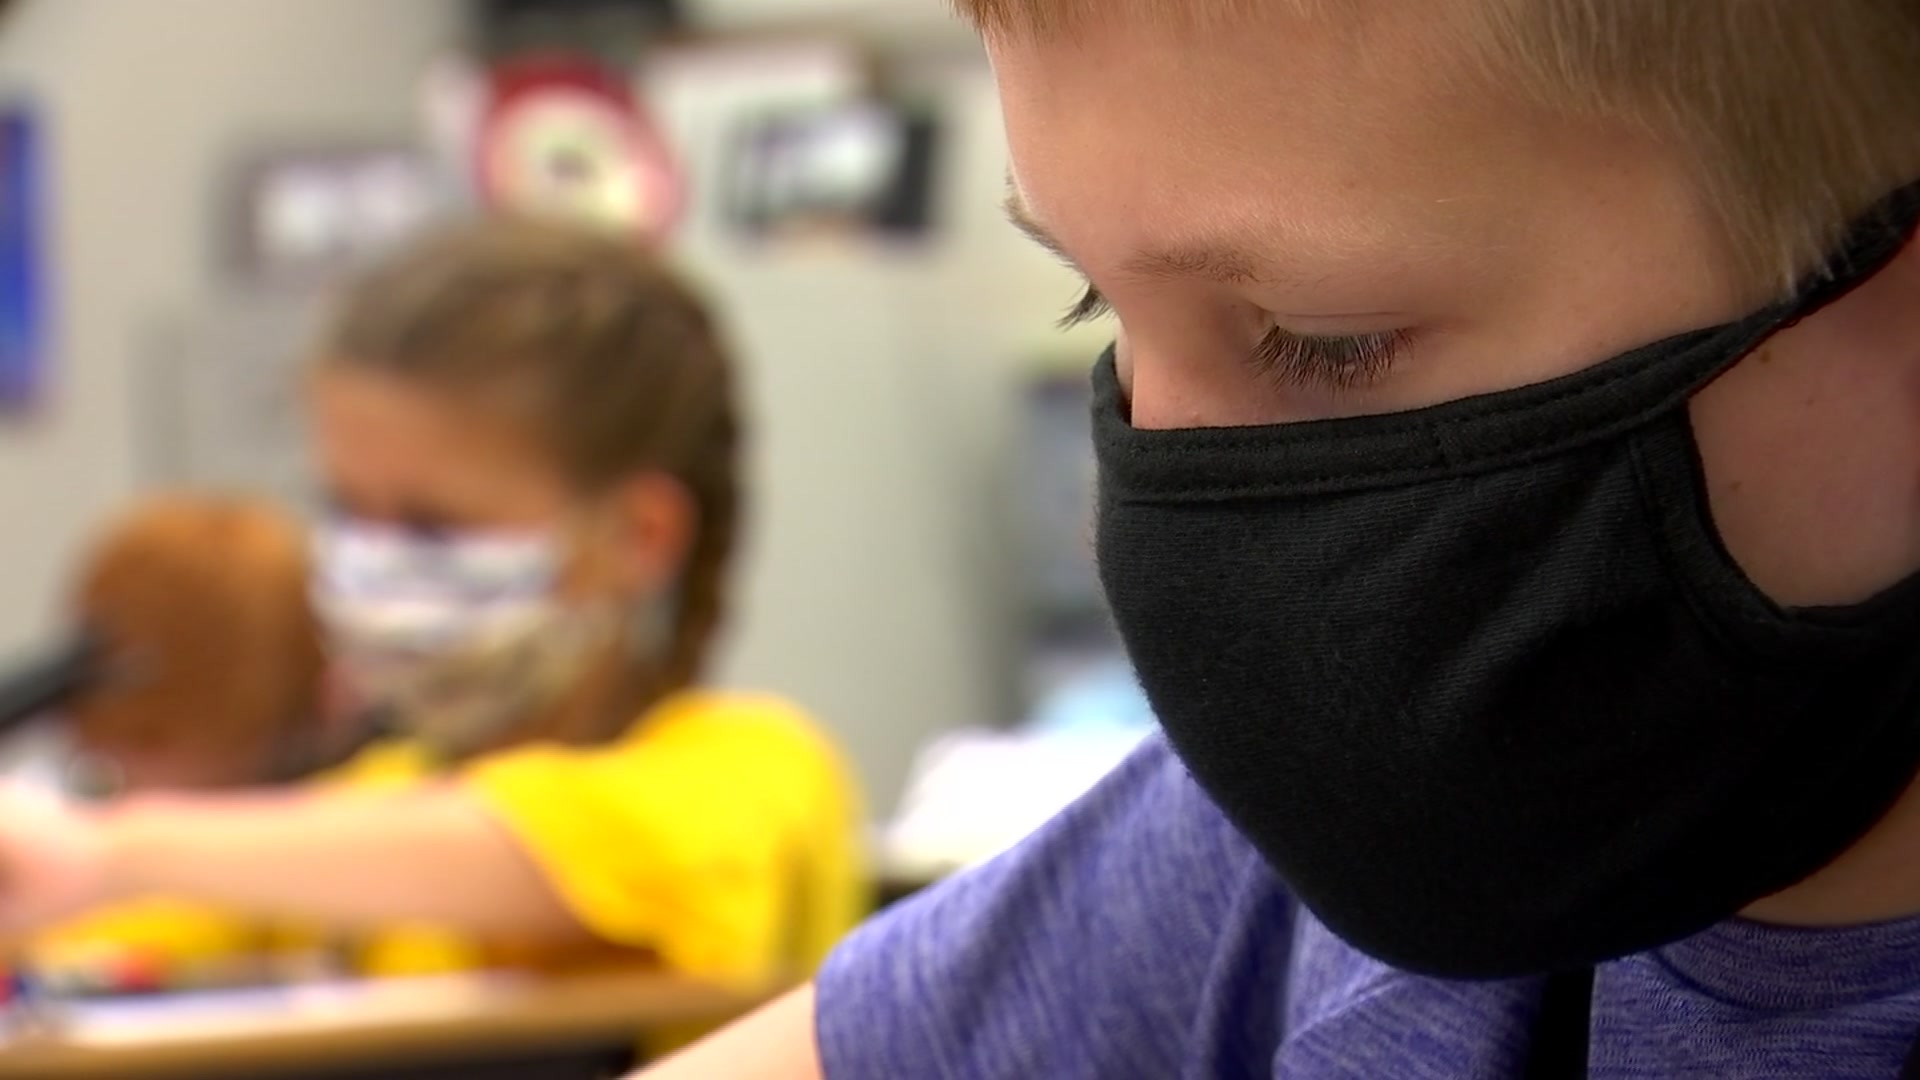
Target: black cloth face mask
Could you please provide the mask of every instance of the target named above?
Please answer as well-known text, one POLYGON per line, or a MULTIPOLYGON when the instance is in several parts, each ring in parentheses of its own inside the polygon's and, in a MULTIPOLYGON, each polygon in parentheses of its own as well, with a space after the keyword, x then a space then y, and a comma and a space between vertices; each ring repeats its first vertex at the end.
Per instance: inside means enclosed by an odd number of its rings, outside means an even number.
POLYGON ((1687 408, 1690 397, 1784 326, 1823 307, 1889 263, 1920 220, 1920 186, 1891 197, 1858 224, 1841 255, 1792 300, 1734 324, 1677 336, 1550 382, 1399 414, 1248 428, 1144 432, 1131 427, 1110 353, 1096 368, 1095 440, 1100 470, 1098 549, 1104 586, 1129 653, 1172 744, 1194 776, 1309 909, 1352 945, 1404 970, 1466 979, 1578 968, 1685 938, 1818 871, 1871 828, 1920 770, 1920 574, 1859 606, 1788 610, 1763 597, 1725 552, 1711 519, 1687 408))

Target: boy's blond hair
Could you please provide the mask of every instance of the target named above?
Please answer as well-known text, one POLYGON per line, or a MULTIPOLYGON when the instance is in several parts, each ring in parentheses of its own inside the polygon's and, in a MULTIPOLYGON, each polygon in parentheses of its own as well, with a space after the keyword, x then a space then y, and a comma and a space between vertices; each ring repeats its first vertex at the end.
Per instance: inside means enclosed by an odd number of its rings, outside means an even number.
MULTIPOLYGON (((1448 3, 1464 36, 1498 77, 1557 108, 1619 116, 1650 127, 1687 157, 1706 205, 1716 216, 1739 274, 1759 291, 1779 292, 1822 262, 1853 218, 1893 190, 1920 179, 1920 0, 1460 0, 1448 3)), ((1274 0, 952 0, 961 13, 990 35, 1068 36, 1092 20, 1123 17, 1178 22, 1246 17, 1274 0)), ((1439 0, 1284 0, 1306 16, 1336 18, 1372 3, 1377 14, 1392 18, 1390 3, 1441 7, 1439 0)))

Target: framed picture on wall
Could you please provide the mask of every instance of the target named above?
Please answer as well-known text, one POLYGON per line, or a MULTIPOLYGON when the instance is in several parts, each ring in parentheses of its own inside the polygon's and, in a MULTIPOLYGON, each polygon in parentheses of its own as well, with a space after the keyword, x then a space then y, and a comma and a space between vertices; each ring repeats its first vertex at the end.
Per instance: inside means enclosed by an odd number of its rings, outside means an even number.
POLYGON ((737 131, 727 175, 727 216, 735 232, 755 241, 827 235, 922 238, 933 229, 935 157, 941 127, 933 113, 874 99, 785 111, 750 118, 737 131))
POLYGON ((42 135, 35 111, 27 104, 16 103, 0 106, 0 410, 11 413, 31 408, 42 396, 49 361, 46 254, 44 248, 46 217, 42 135))
POLYGON ((431 154, 406 144, 404 145, 319 146, 256 153, 243 160, 234 171, 229 271, 246 284, 309 285, 325 283, 354 268, 448 211, 453 199, 450 183, 431 154))

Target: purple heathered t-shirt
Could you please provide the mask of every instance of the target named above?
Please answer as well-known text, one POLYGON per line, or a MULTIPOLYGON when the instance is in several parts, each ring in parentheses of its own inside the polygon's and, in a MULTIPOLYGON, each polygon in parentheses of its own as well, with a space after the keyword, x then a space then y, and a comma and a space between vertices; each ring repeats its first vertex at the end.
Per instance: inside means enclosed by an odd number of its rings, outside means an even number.
MULTIPOLYGON (((1082 801, 1016 850, 882 916, 833 955, 819 979, 818 1032, 828 1080, 1221 1080, 1239 1077, 1308 1080, 1512 1080, 1520 1075, 1544 981, 1452 982, 1410 975, 1371 961, 1332 935, 1297 904, 1196 786, 1162 740, 1155 738, 1082 801)), ((1735 920, 1679 944, 1604 965, 1596 972, 1589 1074, 1592 1080, 1807 1080, 1895 1080, 1920 1029, 1920 919, 1837 931, 1792 931, 1735 920)))

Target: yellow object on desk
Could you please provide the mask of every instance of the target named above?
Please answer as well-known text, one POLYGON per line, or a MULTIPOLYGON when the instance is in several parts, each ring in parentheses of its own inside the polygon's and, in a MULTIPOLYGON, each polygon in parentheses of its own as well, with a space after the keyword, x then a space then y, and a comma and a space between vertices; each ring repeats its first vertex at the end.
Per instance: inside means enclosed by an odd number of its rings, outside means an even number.
MULTIPOLYGON (((863 812, 851 777, 827 741, 804 714, 773 698, 686 691, 659 704, 615 743, 599 747, 529 746, 482 757, 453 772, 519 842, 578 920, 609 948, 648 954, 676 973, 750 986, 809 975, 830 948, 868 909, 862 830, 863 812)), ((202 962, 207 951, 259 939, 247 923, 210 913, 171 906, 142 905, 100 914, 45 937, 35 958, 105 940, 147 951, 169 964, 202 962)), ((541 961, 540 949, 518 949, 428 927, 396 927, 346 942, 348 970, 367 975, 415 975, 541 961)), ((374 747, 323 782, 348 796, 418 783, 445 774, 420 746, 401 741, 374 747)))
POLYGON ((26 944, 23 955, 34 968, 51 973, 76 972, 100 968, 131 952, 166 969, 170 977, 193 982, 196 971, 232 958, 257 954, 274 946, 274 936, 268 927, 202 906, 158 899, 116 906, 41 935, 26 944))

